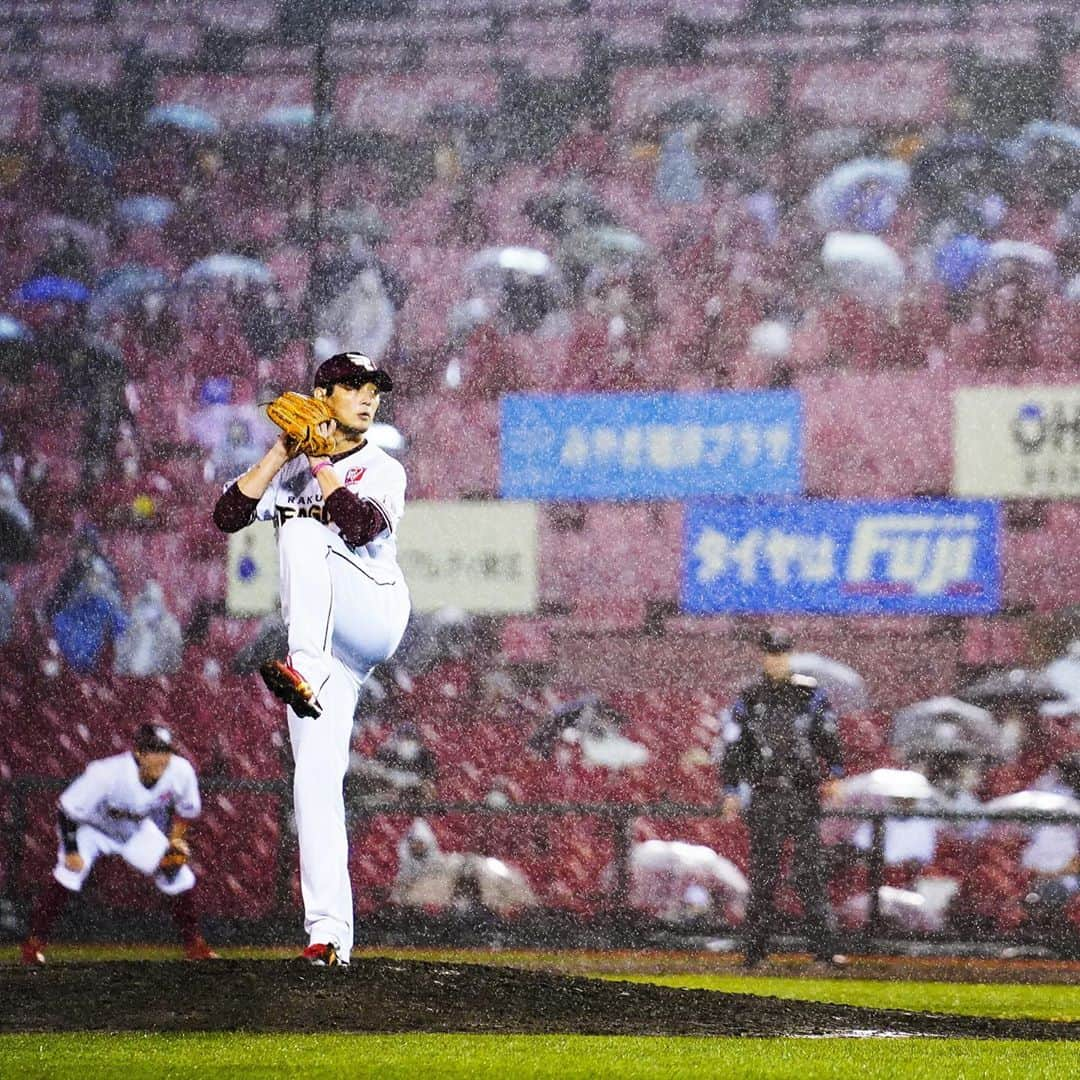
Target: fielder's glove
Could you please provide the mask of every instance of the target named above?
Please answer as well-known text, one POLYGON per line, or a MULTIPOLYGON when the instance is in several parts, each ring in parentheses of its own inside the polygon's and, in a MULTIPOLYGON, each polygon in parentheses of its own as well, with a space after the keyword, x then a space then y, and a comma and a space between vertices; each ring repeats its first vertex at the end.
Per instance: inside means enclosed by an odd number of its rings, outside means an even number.
POLYGON ((266 407, 268 418, 284 431, 298 451, 314 456, 327 456, 333 453, 335 441, 332 435, 325 435, 320 430, 320 425, 333 419, 330 408, 320 399, 294 392, 284 392, 266 407))
POLYGON ((159 863, 159 870, 166 878, 171 880, 190 859, 190 847, 186 841, 180 838, 175 838, 170 841, 169 847, 159 863))

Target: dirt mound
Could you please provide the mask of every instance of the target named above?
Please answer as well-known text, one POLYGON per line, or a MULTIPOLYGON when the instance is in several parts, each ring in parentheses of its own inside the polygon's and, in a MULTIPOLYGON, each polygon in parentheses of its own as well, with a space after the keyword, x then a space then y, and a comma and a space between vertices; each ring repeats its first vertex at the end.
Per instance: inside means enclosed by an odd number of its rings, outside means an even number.
POLYGON ((824 1035, 906 1035, 1033 1039, 1080 1039, 1080 1023, 1006 1021, 789 1001, 759 996, 686 990, 479 965, 362 959, 345 969, 319 969, 297 962, 258 961, 73 963, 35 969, 0 967, 0 1032, 97 1031, 421 1032, 553 1033, 751 1036, 824 1035))

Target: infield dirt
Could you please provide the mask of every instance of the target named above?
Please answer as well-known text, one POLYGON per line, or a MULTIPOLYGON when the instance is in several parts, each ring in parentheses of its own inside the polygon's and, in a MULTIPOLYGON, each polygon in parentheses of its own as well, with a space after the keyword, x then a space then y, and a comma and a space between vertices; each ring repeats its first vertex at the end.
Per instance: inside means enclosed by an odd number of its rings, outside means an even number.
POLYGON ((1080 1024, 998 1019, 874 1009, 719 992, 687 990, 481 965, 360 958, 347 968, 314 968, 298 961, 116 962, 57 964, 40 968, 0 967, 0 1032, 119 1031, 231 1031, 297 1033, 367 1032, 372 1033, 429 1032, 749 1036, 753 1037, 886 1035, 1041 1040, 1080 1040, 1080 1024))

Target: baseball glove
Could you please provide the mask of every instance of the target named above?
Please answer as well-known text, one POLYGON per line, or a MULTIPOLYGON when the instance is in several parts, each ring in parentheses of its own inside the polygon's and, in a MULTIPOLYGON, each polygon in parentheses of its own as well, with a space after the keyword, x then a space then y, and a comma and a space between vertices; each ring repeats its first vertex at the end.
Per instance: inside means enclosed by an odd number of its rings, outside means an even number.
POLYGON ((333 419, 329 407, 320 399, 294 392, 284 392, 267 406, 267 417, 283 430, 299 451, 314 456, 328 456, 334 451, 335 440, 332 435, 324 435, 319 430, 320 424, 333 419))
POLYGON ((179 871, 188 861, 190 857, 190 848, 186 841, 180 838, 173 838, 170 843, 169 847, 159 863, 159 871, 168 879, 174 878, 179 871))

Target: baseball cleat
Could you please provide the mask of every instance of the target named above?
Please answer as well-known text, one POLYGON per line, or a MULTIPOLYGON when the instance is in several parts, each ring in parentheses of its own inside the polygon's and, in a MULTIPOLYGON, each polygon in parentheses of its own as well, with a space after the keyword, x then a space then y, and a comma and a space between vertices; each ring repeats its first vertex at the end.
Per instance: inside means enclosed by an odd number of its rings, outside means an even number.
POLYGON ((332 967, 337 966, 348 966, 346 962, 341 960, 335 946, 331 943, 315 943, 307 947, 301 955, 301 959, 314 966, 332 967))
POLYGON ((271 660, 260 666, 260 673, 268 689, 280 700, 293 709, 298 716, 316 718, 321 715, 322 710, 316 701, 312 688, 299 672, 285 661, 271 660))
POLYGON ((211 949, 207 942, 200 937, 198 940, 185 947, 184 952, 185 959, 191 961, 203 961, 220 959, 219 955, 211 949))
POLYGON ((21 963, 26 966, 41 966, 45 965, 46 961, 43 949, 43 944, 36 938, 30 937, 21 945, 21 963))

